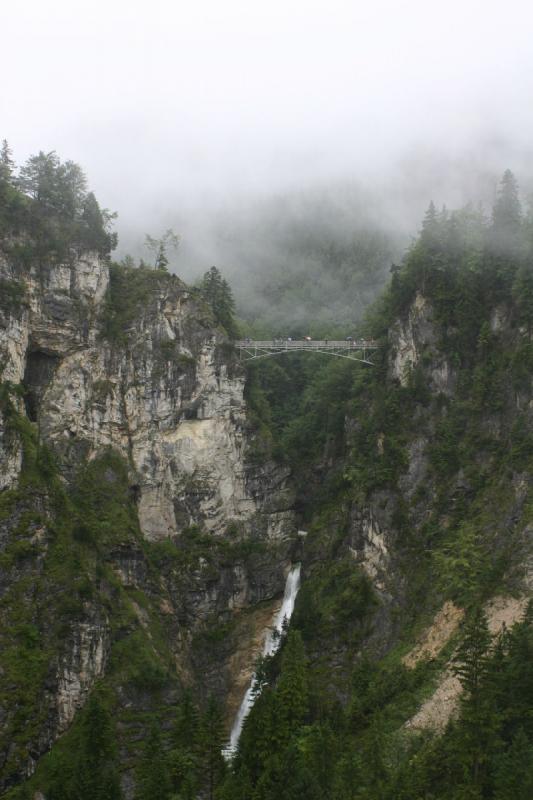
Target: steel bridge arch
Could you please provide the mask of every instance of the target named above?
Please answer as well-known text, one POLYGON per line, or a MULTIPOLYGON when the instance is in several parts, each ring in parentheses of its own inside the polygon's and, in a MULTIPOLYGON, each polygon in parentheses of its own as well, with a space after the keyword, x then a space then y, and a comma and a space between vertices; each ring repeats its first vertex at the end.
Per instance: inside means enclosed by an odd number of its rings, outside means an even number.
POLYGON ((238 350, 242 360, 248 362, 293 352, 312 352, 330 356, 343 358, 371 366, 375 365, 370 359, 371 353, 378 349, 377 343, 372 340, 354 340, 350 339, 338 341, 322 340, 268 340, 256 341, 246 339, 235 342, 235 346, 238 350))

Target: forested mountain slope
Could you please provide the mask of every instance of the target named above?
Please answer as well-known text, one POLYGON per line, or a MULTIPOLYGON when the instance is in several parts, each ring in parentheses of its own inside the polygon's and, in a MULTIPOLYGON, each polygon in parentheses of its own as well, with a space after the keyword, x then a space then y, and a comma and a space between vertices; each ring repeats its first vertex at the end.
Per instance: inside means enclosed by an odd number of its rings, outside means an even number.
POLYGON ((220 762, 223 710, 238 702, 251 670, 258 642, 277 605, 289 566, 293 523, 286 469, 256 455, 243 397, 244 375, 224 329, 218 325, 207 294, 191 290, 164 270, 128 269, 108 262, 112 241, 102 213, 88 195, 79 169, 61 163, 54 154, 39 154, 15 178, 6 162, 2 183, 0 274, 0 488, 0 604, 0 772, 3 791, 33 773, 39 760, 61 734, 67 757, 54 754, 44 786, 57 781, 51 796, 99 797, 118 790, 119 771, 126 794, 133 795, 135 770, 147 732, 155 719, 171 719, 186 689, 197 696, 197 706, 219 727, 205 733, 203 766, 215 742, 220 762), (96 220, 94 233, 85 216, 86 204, 92 204, 96 220), (85 716, 78 714, 91 697, 85 716))
MULTIPOLYGON (((364 333, 380 341, 374 367, 307 354, 285 356, 244 370, 206 297, 161 270, 134 269, 109 263, 110 239, 99 250, 81 242, 83 202, 67 213, 27 190, 42 184, 40 171, 23 192, 9 173, 3 176, 0 345, 2 354, 0 540, 1 545, 0 766, 6 797, 69 800, 204 798, 230 800, 530 798, 532 786, 533 633, 531 615, 533 416, 533 228, 520 206, 513 176, 506 173, 491 220, 469 208, 454 214, 429 208, 419 237, 394 273, 388 289, 369 314, 364 333), (279 600, 288 567, 302 561, 302 583, 291 624, 277 654, 256 664, 259 693, 232 763, 220 756, 232 718, 279 600)), ((65 177, 57 161, 45 175, 65 177)))
POLYGON ((523 218, 513 177, 506 173, 491 221, 469 209, 451 214, 429 208, 421 233, 368 322, 368 332, 383 344, 376 367, 363 371, 345 363, 321 367, 286 401, 287 369, 273 365, 257 371, 249 385, 251 401, 271 431, 273 447, 291 461, 298 488, 298 502, 309 530, 304 553, 303 583, 286 645, 279 660, 265 666, 269 679, 249 719, 225 797, 391 798, 530 797, 532 789, 533 632, 528 604, 532 583, 532 479, 533 435, 532 356, 533 271, 531 222, 523 218), (281 396, 285 413, 275 415, 281 396))

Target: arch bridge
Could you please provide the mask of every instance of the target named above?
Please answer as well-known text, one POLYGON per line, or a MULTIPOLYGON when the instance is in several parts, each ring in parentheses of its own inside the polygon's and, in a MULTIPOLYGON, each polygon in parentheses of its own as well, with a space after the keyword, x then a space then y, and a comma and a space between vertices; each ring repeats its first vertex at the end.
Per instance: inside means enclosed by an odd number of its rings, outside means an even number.
POLYGON ((275 339, 267 341, 258 341, 247 339, 236 341, 235 345, 243 361, 250 361, 291 352, 314 352, 337 357, 345 358, 373 366, 371 359, 372 353, 380 347, 375 341, 362 339, 332 340, 314 340, 310 339, 294 340, 288 339, 275 339))

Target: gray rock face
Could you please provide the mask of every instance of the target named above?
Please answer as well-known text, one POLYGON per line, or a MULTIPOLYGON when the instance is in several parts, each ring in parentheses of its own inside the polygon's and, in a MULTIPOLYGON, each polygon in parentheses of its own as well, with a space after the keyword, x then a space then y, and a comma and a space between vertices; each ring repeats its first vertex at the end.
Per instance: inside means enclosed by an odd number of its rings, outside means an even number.
MULTIPOLYGON (((179 539, 182 532, 194 525, 219 540, 229 532, 240 541, 250 536, 266 545, 256 556, 194 566, 181 573, 170 566, 155 577, 142 548, 128 541, 105 555, 121 586, 141 591, 158 610, 180 678, 193 683, 200 671, 204 684, 225 697, 233 685, 232 656, 237 646, 238 628, 216 652, 191 655, 191 641, 215 623, 229 622, 261 603, 273 601, 283 590, 294 523, 286 472, 271 463, 256 463, 247 457, 251 438, 244 398, 244 376, 230 346, 201 301, 176 277, 162 275, 139 305, 138 314, 118 343, 103 336, 105 300, 110 280, 109 267, 92 253, 66 264, 25 270, 0 259, 0 281, 17 289, 10 303, 0 296, 0 387, 9 387, 9 404, 0 402, 0 491, 16 487, 22 467, 23 450, 19 435, 5 423, 10 403, 36 427, 40 438, 55 451, 65 481, 69 481, 79 465, 111 447, 129 463, 130 492, 135 499, 142 533, 147 540, 179 539), (25 394, 13 390, 23 383, 25 394)), ((39 757, 69 727, 97 679, 105 676, 114 635, 113 622, 99 600, 89 600, 69 619, 39 695, 40 708, 48 708, 23 756, 0 741, 0 765, 17 758, 18 778, 33 773, 39 757)), ((39 575, 46 555, 48 510, 43 499, 42 521, 35 525, 35 552, 0 578, 0 596, 21 579, 39 575)), ((0 552, 11 543, 25 506, 15 511, 11 519, 0 519, 0 552)), ((8 737, 15 707, 0 713, 0 738, 8 737)), ((146 627, 146 611, 132 600, 132 605, 140 628, 146 627)), ((34 602, 29 588, 24 598, 29 606, 34 602)))
MULTIPOLYGON (((38 273, 20 274, 0 261, 0 275, 9 280, 17 279, 24 285, 27 299, 19 308, 0 311, 0 379, 18 384, 23 381, 29 391, 26 401, 27 414, 38 423, 42 437, 60 453, 65 464, 75 465, 81 456, 90 459, 106 446, 117 450, 132 463, 142 530, 150 540, 173 536, 195 523, 220 536, 231 521, 252 529, 258 526, 269 539, 283 537, 291 526, 290 499, 279 471, 270 466, 261 475, 261 491, 257 491, 257 475, 246 464, 247 441, 243 375, 231 356, 223 358, 224 336, 214 329, 205 310, 177 278, 162 280, 142 308, 127 346, 115 347, 102 337, 99 323, 103 299, 110 281, 108 266, 90 253, 68 265, 59 265, 38 273)), ((15 447, 0 447, 0 487, 12 486, 20 468, 20 454, 15 447)), ((5 433, 0 419, 0 444, 4 443, 5 433)))
POLYGON ((58 665, 57 678, 57 688, 55 696, 57 711, 57 732, 60 733, 67 729, 72 722, 76 712, 83 704, 90 689, 96 679, 104 674, 107 652, 109 645, 109 634, 107 620, 98 618, 90 622, 84 622, 77 626, 69 650, 63 654, 58 665))
POLYGON ((408 385, 411 372, 419 365, 422 355, 427 354, 432 360, 430 373, 431 383, 431 390, 449 396, 454 392, 456 378, 454 371, 449 363, 438 349, 435 325, 433 321, 433 310, 430 303, 421 293, 417 293, 405 319, 399 319, 391 329, 389 333, 389 338, 392 348, 392 356, 390 362, 389 372, 392 378, 399 380, 402 386, 408 385))

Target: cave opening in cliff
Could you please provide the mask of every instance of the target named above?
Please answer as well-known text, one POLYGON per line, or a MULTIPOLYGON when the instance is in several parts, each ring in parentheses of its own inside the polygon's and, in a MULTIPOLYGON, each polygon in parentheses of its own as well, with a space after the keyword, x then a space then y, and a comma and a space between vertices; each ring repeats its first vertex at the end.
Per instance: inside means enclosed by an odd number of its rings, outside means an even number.
POLYGON ((26 362, 26 366, 24 374, 24 384, 26 391, 24 399, 27 416, 32 422, 36 422, 38 417, 38 410, 46 388, 50 382, 60 360, 57 356, 38 350, 28 352, 26 362))

